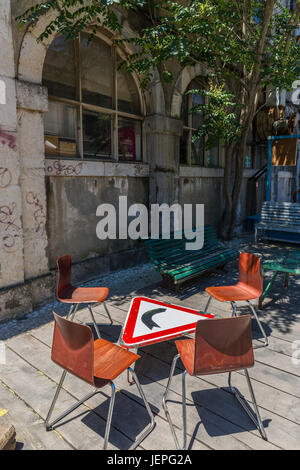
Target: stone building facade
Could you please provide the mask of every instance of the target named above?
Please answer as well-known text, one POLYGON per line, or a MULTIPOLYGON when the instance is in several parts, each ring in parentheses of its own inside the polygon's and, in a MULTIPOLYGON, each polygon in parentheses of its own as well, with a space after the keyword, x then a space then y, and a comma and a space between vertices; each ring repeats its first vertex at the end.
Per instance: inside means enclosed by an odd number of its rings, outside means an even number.
MULTIPOLYGON (((188 67, 182 70, 174 68, 174 83, 164 84, 157 69, 148 88, 144 93, 139 86, 137 77, 119 74, 116 70, 117 63, 128 51, 112 47, 112 33, 101 29, 94 49, 86 49, 85 35, 66 51, 62 41, 53 37, 42 43, 37 43, 37 38, 50 18, 46 16, 34 26, 20 31, 14 19, 18 14, 36 1, 2 0, 0 6, 0 309, 0 321, 20 315, 54 295, 55 283, 55 259, 66 252, 72 255, 75 279, 80 280, 101 273, 142 262, 146 259, 141 245, 131 240, 100 240, 96 237, 97 205, 106 202, 117 204, 120 195, 128 196, 128 203, 205 203, 205 223, 219 227, 223 206, 223 182, 224 152, 220 146, 210 154, 191 144, 187 138, 194 125, 186 115, 185 92, 194 81, 207 79, 208 74, 204 66, 188 67), (105 145, 95 139, 95 132, 105 136, 105 145), (97 64, 97 50, 102 52, 97 64), (66 63, 63 71, 61 57, 66 63)), ((247 212, 247 181, 263 164, 258 151, 253 153, 249 146, 239 217, 240 223, 245 219, 247 212)), ((133 34, 142 19, 135 15, 122 18, 122 33, 125 37, 133 34)), ((259 205, 264 196, 264 182, 260 181, 257 190, 259 205)))

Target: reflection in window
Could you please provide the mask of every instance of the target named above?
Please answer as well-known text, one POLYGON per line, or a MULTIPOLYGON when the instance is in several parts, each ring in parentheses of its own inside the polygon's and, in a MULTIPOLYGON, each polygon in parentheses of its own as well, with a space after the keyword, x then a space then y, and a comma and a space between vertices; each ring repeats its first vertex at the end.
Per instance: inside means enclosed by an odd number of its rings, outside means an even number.
POLYGON ((63 103, 53 101, 49 101, 48 107, 49 111, 45 113, 44 120, 45 144, 46 155, 59 155, 72 157, 76 157, 77 153, 77 135, 76 128, 77 112, 76 107, 63 103))
POLYGON ((71 99, 75 99, 76 95, 75 64, 74 55, 74 43, 71 41, 65 41, 64 36, 58 36, 51 44, 47 52, 46 58, 43 71, 43 85, 47 87, 49 96, 53 96, 71 99))
MULTIPOLYGON (((117 80, 118 102, 118 110, 128 113, 135 114, 139 114, 140 112, 139 96, 136 84, 131 74, 121 69, 120 71, 117 71, 117 80)), ((117 66, 121 63, 121 59, 118 57, 117 66)))
POLYGON ((85 157, 98 158, 98 159, 105 158, 111 158, 112 154, 112 119, 110 115, 106 114, 83 110, 83 152, 85 157))
POLYGON ((248 153, 245 158, 245 168, 252 168, 253 164, 252 166, 252 158, 248 153))
POLYGON ((140 98, 137 86, 132 75, 124 71, 116 71, 121 61, 114 48, 97 37, 89 42, 87 34, 81 34, 78 40, 66 42, 62 36, 55 39, 51 44, 46 55, 43 73, 43 85, 47 86, 49 95, 49 110, 44 114, 45 136, 45 152, 47 156, 66 157, 79 157, 89 159, 116 159, 130 161, 142 161, 142 122, 140 98))
POLYGON ((119 118, 119 133, 118 131, 119 141, 118 145, 119 149, 119 159, 124 160, 141 161, 141 122, 130 119, 124 118, 119 118))
MULTIPOLYGON (((203 121, 203 112, 201 111, 190 113, 189 112, 193 107, 201 104, 205 104, 205 96, 198 94, 185 94, 183 96, 181 110, 181 116, 183 123, 183 134, 180 140, 180 164, 185 165, 195 165, 209 167, 219 167, 219 144, 209 150, 205 150, 205 138, 203 137, 192 142, 193 133, 199 128, 203 121)), ((187 90, 200 89, 204 89, 206 85, 204 77, 198 77, 191 82, 187 90)))
POLYGON ((83 102, 108 108, 112 108, 113 106, 112 98, 113 92, 113 73, 111 51, 111 47, 96 37, 92 42, 88 42, 88 35, 81 35, 80 48, 81 68, 82 90, 82 98, 83 102))

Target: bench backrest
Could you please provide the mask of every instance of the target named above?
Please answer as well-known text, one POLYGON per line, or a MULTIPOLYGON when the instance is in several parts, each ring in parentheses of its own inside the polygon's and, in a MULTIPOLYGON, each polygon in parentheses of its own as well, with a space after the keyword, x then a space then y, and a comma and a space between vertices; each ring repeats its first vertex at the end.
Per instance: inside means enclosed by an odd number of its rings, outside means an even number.
MULTIPOLYGON (((174 239, 172 233, 170 239, 158 239, 156 240, 152 239, 144 240, 146 248, 148 254, 152 260, 163 260, 167 258, 170 260, 172 257, 177 258, 179 253, 184 253, 185 257, 195 255, 195 250, 190 251, 185 249, 185 244, 190 241, 183 235, 181 239, 174 239)), ((200 251, 204 254, 208 252, 212 252, 216 249, 222 246, 217 238, 216 233, 213 227, 207 225, 204 228, 204 243, 203 247, 200 251)))
POLYGON ((280 202, 269 202, 265 201, 262 206, 261 217, 261 222, 266 223, 283 225, 287 225, 300 226, 300 204, 296 203, 280 202))

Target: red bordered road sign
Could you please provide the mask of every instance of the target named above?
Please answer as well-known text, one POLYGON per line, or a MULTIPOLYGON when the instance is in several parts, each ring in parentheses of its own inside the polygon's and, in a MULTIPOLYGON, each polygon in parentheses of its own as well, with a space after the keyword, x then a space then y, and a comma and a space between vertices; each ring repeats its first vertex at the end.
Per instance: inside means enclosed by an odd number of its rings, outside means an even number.
POLYGON ((123 346, 130 348, 140 345, 147 344, 151 344, 180 336, 181 335, 195 331, 197 321, 203 319, 214 318, 214 314, 205 314, 193 309, 163 302, 145 297, 135 297, 131 302, 129 310, 124 324, 121 342, 123 346))

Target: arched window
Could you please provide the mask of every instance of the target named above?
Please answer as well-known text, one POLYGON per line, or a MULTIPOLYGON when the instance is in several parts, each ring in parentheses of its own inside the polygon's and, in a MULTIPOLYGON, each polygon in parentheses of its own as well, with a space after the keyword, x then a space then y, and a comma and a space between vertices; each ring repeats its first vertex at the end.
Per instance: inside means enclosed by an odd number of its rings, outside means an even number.
POLYGON ((47 52, 43 72, 43 85, 48 87, 49 103, 49 111, 44 115, 45 137, 45 156, 67 158, 83 158, 91 160, 104 160, 142 161, 142 123, 143 119, 139 91, 132 75, 124 71, 118 72, 117 68, 122 60, 116 49, 96 36, 90 43, 87 34, 81 34, 79 39, 74 41, 67 41, 61 36, 57 37, 51 44, 47 52))
MULTIPOLYGON (((180 164, 185 165, 195 165, 207 167, 219 167, 219 146, 217 145, 209 150, 205 150, 204 142, 205 143, 204 137, 193 142, 192 139, 193 134, 203 121, 203 112, 189 113, 190 109, 197 105, 205 103, 205 96, 198 94, 188 94, 184 93, 182 100, 181 113, 181 118, 183 122, 183 134, 180 140, 180 164)), ((192 80, 186 91, 194 89, 205 89, 206 85, 205 77, 197 77, 196 79, 192 80)))

